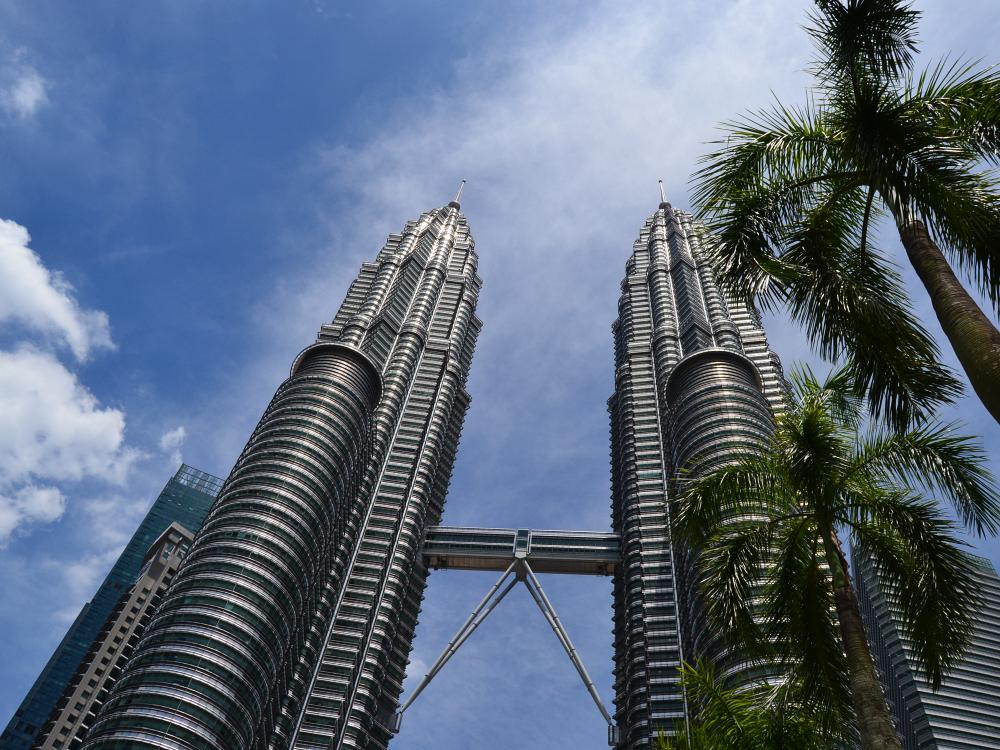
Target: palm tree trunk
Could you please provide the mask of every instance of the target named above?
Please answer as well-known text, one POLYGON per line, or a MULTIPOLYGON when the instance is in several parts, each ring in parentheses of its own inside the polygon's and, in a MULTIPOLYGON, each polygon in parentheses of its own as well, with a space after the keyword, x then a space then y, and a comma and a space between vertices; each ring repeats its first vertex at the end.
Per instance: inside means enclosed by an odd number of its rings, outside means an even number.
POLYGON ((861 737, 862 750, 902 750, 902 745, 889 712, 882 686, 874 666, 853 586, 847 571, 847 565, 834 531, 823 533, 827 560, 833 577, 835 602, 848 669, 849 687, 861 737))
POLYGON ((1000 422, 1000 332, 964 288, 940 250, 930 237, 925 225, 920 220, 912 220, 899 226, 900 237, 909 259, 929 294, 937 317, 977 395, 994 419, 1000 422))

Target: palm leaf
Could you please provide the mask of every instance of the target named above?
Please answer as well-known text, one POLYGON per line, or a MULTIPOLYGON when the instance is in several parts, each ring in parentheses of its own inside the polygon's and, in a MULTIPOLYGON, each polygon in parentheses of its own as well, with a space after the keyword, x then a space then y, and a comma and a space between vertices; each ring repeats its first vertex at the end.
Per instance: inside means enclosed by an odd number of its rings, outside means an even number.
POLYGON ((763 514, 780 502, 787 508, 792 501, 785 494, 785 468, 769 454, 745 452, 735 453, 733 463, 723 466, 703 477, 683 475, 678 479, 678 494, 674 524, 676 532, 694 546, 701 546, 709 535, 713 535, 725 519, 737 515, 751 516, 763 514))
POLYGON ((933 405, 951 400, 960 387, 944 367, 937 363, 938 350, 931 336, 913 316, 898 274, 872 249, 860 253, 860 206, 866 198, 860 190, 850 195, 841 195, 810 211, 801 225, 790 236, 790 248, 781 259, 791 268, 783 297, 793 320, 802 324, 821 356, 831 360, 847 355, 852 366, 855 391, 867 395, 874 416, 886 415, 899 427, 929 411, 933 405))
POLYGON ((814 696, 842 721, 850 718, 852 711, 848 692, 846 664, 835 617, 830 576, 822 561, 815 522, 811 517, 784 524, 780 532, 775 534, 776 557, 768 580, 766 610, 771 631, 776 640, 779 653, 783 653, 792 678, 801 682, 806 694, 814 696))
POLYGON ((763 654, 769 650, 756 615, 754 601, 762 580, 762 571, 771 554, 772 540, 772 526, 768 520, 744 519, 725 521, 718 532, 708 540, 697 561, 700 589, 708 618, 726 634, 731 642, 750 656, 763 654))
POLYGON ((941 515, 932 503, 920 501, 903 493, 886 493, 876 504, 866 499, 866 513, 852 513, 851 528, 854 542, 860 555, 869 557, 874 563, 880 579, 901 612, 899 626, 911 643, 919 665, 926 673, 934 690, 938 689, 948 670, 962 658, 972 629, 970 609, 978 603, 977 582, 971 557, 961 550, 962 544, 955 536, 953 524, 941 515))
POLYGON ((816 0, 817 10, 809 15, 810 24, 807 28, 821 54, 813 68, 821 78, 861 74, 883 78, 896 78, 912 65, 913 54, 916 50, 916 26, 920 13, 912 9, 911 3, 896 0, 816 0))
POLYGON ((909 80, 904 89, 905 105, 909 115, 927 124, 939 138, 957 147, 962 147, 968 160, 982 159, 993 164, 1000 164, 1000 65, 981 69, 974 63, 958 60, 943 59, 924 71, 914 80, 909 80))
POLYGON ((928 425, 903 434, 883 432, 870 438, 858 446, 856 458, 845 474, 850 478, 862 473, 873 483, 888 480, 942 494, 956 509, 965 524, 974 528, 980 535, 997 533, 1000 528, 1000 496, 987 466, 988 456, 972 439, 956 435, 954 425, 928 425))

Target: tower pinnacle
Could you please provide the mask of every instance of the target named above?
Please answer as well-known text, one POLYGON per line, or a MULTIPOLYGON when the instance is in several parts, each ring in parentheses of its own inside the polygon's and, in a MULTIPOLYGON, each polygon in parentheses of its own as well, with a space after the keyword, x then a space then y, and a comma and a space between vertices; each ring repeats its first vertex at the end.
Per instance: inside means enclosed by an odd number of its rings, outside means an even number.
POLYGON ((462 179, 454 199, 448 204, 449 206, 457 209, 460 208, 460 201, 463 190, 466 183, 466 179, 462 179))
POLYGON ((659 207, 660 209, 669 208, 670 206, 667 200, 664 186, 662 178, 658 183, 661 201, 659 207))

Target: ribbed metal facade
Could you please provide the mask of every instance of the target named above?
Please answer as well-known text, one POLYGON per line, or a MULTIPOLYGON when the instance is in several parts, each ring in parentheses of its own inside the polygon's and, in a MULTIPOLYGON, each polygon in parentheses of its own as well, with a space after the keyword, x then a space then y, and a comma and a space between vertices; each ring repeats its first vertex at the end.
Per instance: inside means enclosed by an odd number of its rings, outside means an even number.
POLYGON ((615 394, 610 398, 612 473, 612 518, 614 531, 621 535, 622 563, 616 571, 614 624, 616 719, 625 748, 647 747, 660 731, 670 736, 686 717, 685 699, 677 681, 680 662, 704 655, 731 672, 742 668, 737 660, 708 635, 690 574, 692 555, 671 538, 671 500, 679 471, 695 476, 725 462, 741 449, 762 444, 773 431, 772 410, 781 408, 784 380, 777 357, 769 350, 762 327, 746 308, 725 298, 718 289, 692 218, 664 202, 643 226, 625 270, 618 317, 613 327, 615 346, 615 394))
POLYGON ((940 689, 935 693, 913 658, 912 646, 900 625, 899 612, 894 592, 881 581, 871 560, 852 549, 859 604, 872 651, 905 750, 1000 750, 1000 577, 989 560, 977 557, 977 575, 982 606, 975 616, 975 628, 965 656, 946 677, 940 689))
POLYGON ((390 738, 386 725, 397 707, 427 574, 420 552, 425 527, 439 523, 469 397, 464 387, 481 323, 474 314, 480 285, 473 239, 456 202, 409 223, 402 234, 391 236, 375 265, 365 267, 333 324, 321 331, 321 338, 359 343, 382 369, 385 393, 375 415, 373 458, 366 473, 364 494, 370 501, 356 507, 349 523, 358 530, 357 543, 343 549, 344 588, 331 593, 331 613, 323 639, 325 645, 308 684, 304 710, 292 725, 291 745, 298 750, 318 748, 385 748, 390 738))
POLYGON ((439 521, 468 398, 464 387, 480 322, 473 315, 479 287, 473 241, 455 202, 423 215, 388 240, 373 264, 364 264, 334 320, 296 360, 243 451, 165 599, 90 732, 85 748, 251 749, 385 747, 389 736, 379 719, 395 711, 426 576, 419 552, 424 527, 439 521))

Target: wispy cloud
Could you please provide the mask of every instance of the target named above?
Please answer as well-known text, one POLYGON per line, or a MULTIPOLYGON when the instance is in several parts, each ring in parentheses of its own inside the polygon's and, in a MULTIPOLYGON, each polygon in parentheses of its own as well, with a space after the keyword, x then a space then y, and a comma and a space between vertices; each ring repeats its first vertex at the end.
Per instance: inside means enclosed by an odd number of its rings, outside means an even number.
POLYGON ((34 66, 27 62, 27 56, 24 50, 16 50, 0 59, 0 109, 21 121, 30 120, 48 101, 49 83, 34 66))
POLYGON ((51 522, 61 517, 65 509, 65 498, 56 487, 42 487, 26 484, 5 495, 0 493, 0 547, 4 544, 16 528, 24 523, 35 522, 51 522))
POLYGON ((164 433, 161 437, 159 442, 159 446, 162 451, 170 456, 170 460, 175 464, 180 464, 182 460, 181 448, 187 435, 185 427, 181 425, 164 433))
MULTIPOLYGON (((610 331, 623 267, 641 223, 658 205, 657 178, 665 178, 675 205, 686 205, 686 180, 718 121, 732 115, 734 101, 768 100, 772 89, 798 96, 804 87, 808 40, 796 29, 802 3, 791 0, 730 3, 709 14, 699 2, 602 4, 580 14, 568 25, 565 14, 542 15, 475 46, 474 55, 458 62, 453 83, 397 103, 360 147, 328 143, 320 152, 327 166, 330 193, 347 209, 325 215, 342 279, 407 217, 447 201, 460 177, 469 179, 464 204, 480 254, 480 271, 485 281, 478 312, 486 324, 475 358, 470 386, 474 401, 458 462, 460 473, 485 488, 504 488, 509 496, 495 503, 490 489, 480 503, 450 500, 449 519, 462 522, 578 525, 607 524, 607 420, 603 404, 613 387, 610 331), (558 501, 570 486, 575 497, 571 506, 558 501)), ((294 321, 274 316, 277 300, 262 306, 262 318, 278 337, 331 310, 330 278, 316 273, 314 265, 282 289, 295 288, 294 321)))

